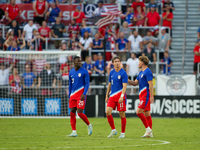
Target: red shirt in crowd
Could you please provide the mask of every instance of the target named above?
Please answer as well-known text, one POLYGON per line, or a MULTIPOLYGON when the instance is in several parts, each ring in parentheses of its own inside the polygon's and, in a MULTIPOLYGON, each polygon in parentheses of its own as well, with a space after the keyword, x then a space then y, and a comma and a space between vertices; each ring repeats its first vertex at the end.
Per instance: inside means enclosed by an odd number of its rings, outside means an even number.
POLYGON ((106 26, 102 26, 104 27, 99 28, 99 30, 98 30, 101 34, 103 37, 99 37, 102 38, 105 36, 106 32, 106 26))
POLYGON ((73 15, 73 17, 75 17, 79 16, 79 18, 76 19, 76 23, 80 23, 78 24, 82 23, 82 19, 86 18, 85 17, 85 13, 83 12, 79 12, 75 11, 73 15), (80 13, 80 16, 79 15, 80 13))
POLYGON ((9 81, 11 81, 14 80, 11 84, 9 85, 11 86, 15 86, 17 85, 15 84, 20 82, 20 76, 18 74, 15 79, 15 81, 14 79, 14 75, 10 75, 9 77, 9 81))
POLYGON ((45 27, 40 27, 42 28, 38 28, 40 29, 38 30, 40 34, 42 37, 46 37, 49 38, 49 34, 51 31, 52 30, 48 27, 43 28, 45 27))
POLYGON ((140 5, 141 7, 141 11, 144 12, 143 6, 144 7, 146 7, 144 3, 145 2, 133 2, 131 7, 134 9, 134 13, 137 13, 137 6, 140 5))
MULTIPOLYGON (((167 27, 171 27, 169 28, 172 29, 172 21, 164 20, 163 21, 163 26, 167 27)), ((167 17, 167 19, 173 19, 173 15, 170 11, 167 17)), ((162 17, 166 16, 167 11, 166 13, 165 11, 162 15, 162 17)))
POLYGON ((8 15, 10 19, 11 17, 11 20, 14 20, 19 14, 20 10, 18 6, 16 5, 12 6, 10 3, 6 8, 6 12, 7 11, 9 15, 8 15))
POLYGON ((159 24, 160 17, 158 13, 155 11, 153 14, 151 11, 147 14, 146 18, 148 18, 147 26, 155 26, 159 24))
POLYGON ((65 63, 60 66, 60 70, 64 70, 64 66, 65 68, 67 65, 68 69, 68 72, 70 70, 70 66, 67 64, 65 63))
MULTIPOLYGON (((43 14, 45 10, 45 6, 46 2, 45 0, 41 2, 38 0, 36 2, 36 10, 40 16, 41 15, 43 14)), ((36 14, 34 11, 34 16, 35 18, 36 14)))
MULTIPOLYGON (((80 31, 80 29, 78 25, 72 26, 74 25, 70 25, 68 29, 68 31, 72 30, 73 31, 80 31)), ((70 39, 72 36, 72 32, 70 32, 69 35, 70 39)), ((78 35, 75 36, 78 37, 78 35)))
MULTIPOLYGON (((194 54, 194 63, 199 63, 200 61, 200 56, 198 56, 194 54)), ((199 52, 200 54, 200 46, 195 46, 193 53, 194 52, 199 52)))
MULTIPOLYGON (((146 13, 142 12, 141 13, 144 17, 142 20, 138 20, 136 23, 136 26, 141 26, 139 25, 144 26, 145 18, 145 14, 146 13)), ((135 13, 134 16, 135 17, 138 19, 141 18, 141 17, 139 13, 135 13)))

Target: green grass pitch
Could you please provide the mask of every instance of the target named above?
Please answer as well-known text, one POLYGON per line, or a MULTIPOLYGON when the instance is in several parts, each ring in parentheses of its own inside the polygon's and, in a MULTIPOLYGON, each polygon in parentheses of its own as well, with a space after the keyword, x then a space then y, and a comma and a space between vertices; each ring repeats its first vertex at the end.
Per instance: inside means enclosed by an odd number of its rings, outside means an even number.
POLYGON ((77 129, 78 137, 66 137, 66 135, 71 133, 71 128, 69 119, 0 119, 0 150, 19 150, 23 149, 28 150, 34 149, 38 150, 51 149, 51 150, 66 149, 97 150, 107 149, 112 150, 134 150, 132 149, 140 150, 144 150, 149 148, 155 150, 196 150, 200 149, 200 119, 179 119, 173 118, 169 119, 165 118, 153 118, 153 128, 154 138, 139 138, 144 134, 145 130, 142 123, 139 118, 127 118, 126 137, 125 139, 117 139, 120 133, 121 127, 121 122, 120 118, 114 118, 116 128, 119 134, 113 138, 109 139, 107 137, 111 130, 106 118, 88 118, 93 125, 93 134, 90 136, 87 135, 87 127, 81 119, 77 119, 77 129))

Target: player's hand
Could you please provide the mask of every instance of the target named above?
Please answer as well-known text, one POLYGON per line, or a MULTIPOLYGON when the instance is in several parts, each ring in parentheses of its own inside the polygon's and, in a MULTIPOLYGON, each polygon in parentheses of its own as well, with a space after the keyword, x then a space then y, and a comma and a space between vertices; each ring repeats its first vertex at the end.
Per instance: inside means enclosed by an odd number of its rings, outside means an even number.
POLYGON ((105 101, 107 104, 108 100, 108 96, 106 95, 105 101))
POLYGON ((119 101, 120 105, 123 101, 123 97, 120 97, 119 101))
POLYGON ((150 103, 152 103, 153 105, 154 101, 154 97, 152 97, 154 96, 150 97, 150 103))
POLYGON ((85 100, 85 95, 83 93, 80 98, 81 98, 81 101, 85 100))

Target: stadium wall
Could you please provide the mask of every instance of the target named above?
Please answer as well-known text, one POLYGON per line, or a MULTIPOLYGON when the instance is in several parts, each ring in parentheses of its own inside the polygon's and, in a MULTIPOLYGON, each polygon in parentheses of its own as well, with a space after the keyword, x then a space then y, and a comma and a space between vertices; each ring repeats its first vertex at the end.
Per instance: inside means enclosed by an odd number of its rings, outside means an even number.
MULTIPOLYGON (((67 101, 68 97, 61 95, 42 96, 38 95, 34 96, 28 96, 24 97, 23 95, 19 95, 12 98, 0 98, 0 116, 31 116, 29 117, 36 116, 55 116, 53 117, 60 116, 69 116, 68 102, 67 101)), ((151 112, 153 117, 167 117, 196 118, 200 117, 200 96, 155 96, 155 103, 151 105, 151 112)), ((104 99, 104 95, 91 95, 87 97, 87 101, 86 105, 85 114, 89 117, 105 117, 105 112, 106 104, 104 99)), ((126 101, 127 106, 126 117, 136 117, 136 112, 139 101, 138 96, 127 96, 127 103, 126 101)), ((118 112, 113 110, 113 116, 118 117, 118 112)))

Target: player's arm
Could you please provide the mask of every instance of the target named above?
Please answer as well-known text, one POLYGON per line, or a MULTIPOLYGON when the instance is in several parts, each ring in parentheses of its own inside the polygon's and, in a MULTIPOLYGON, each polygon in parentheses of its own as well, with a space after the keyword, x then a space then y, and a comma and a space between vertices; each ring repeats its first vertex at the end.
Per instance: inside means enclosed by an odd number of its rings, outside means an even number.
POLYGON ((105 100, 107 104, 109 96, 111 89, 111 82, 109 82, 107 89, 106 95, 106 99, 105 100))
POLYGON ((195 51, 194 53, 196 56, 200 56, 200 52, 195 51))
POLYGON ((149 81, 148 81, 150 93, 150 102, 153 103, 154 103, 153 89, 153 81, 151 80, 149 81))
POLYGON ((81 96, 81 100, 85 100, 85 97, 89 88, 90 80, 88 71, 86 71, 85 76, 85 80, 84 91, 82 95, 81 96))
POLYGON ((124 95, 126 91, 127 87, 127 83, 123 83, 123 87, 121 95, 119 101, 119 103, 122 103, 124 99, 124 95))
POLYGON ((71 75, 69 73, 69 100, 70 98, 72 85, 71 75))
POLYGON ((134 81, 133 81, 129 79, 128 78, 128 82, 130 85, 137 86, 139 82, 137 79, 134 81))

